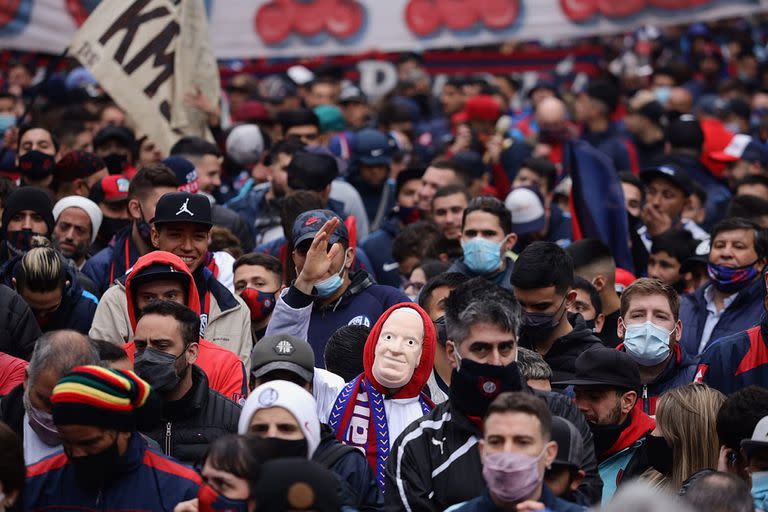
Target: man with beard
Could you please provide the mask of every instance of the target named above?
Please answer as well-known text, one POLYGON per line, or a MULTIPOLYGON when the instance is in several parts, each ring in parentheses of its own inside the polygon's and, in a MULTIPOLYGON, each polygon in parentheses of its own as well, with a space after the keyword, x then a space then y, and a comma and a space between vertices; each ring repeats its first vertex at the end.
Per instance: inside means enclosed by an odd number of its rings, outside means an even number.
POLYGON ((287 194, 287 188, 288 174, 287 169, 295 153, 303 149, 304 145, 301 141, 295 138, 289 138, 275 144, 265 159, 264 163, 269 169, 270 178, 268 182, 253 186, 255 182, 251 181, 251 187, 244 187, 238 196, 229 201, 226 206, 238 213, 249 226, 254 237, 255 246, 279 239, 283 236, 283 231, 280 216, 279 200, 287 194))
POLYGON ((96 504, 106 510, 170 510, 176 503, 196 497, 201 480, 196 472, 151 449, 136 428, 150 417, 158 397, 147 383, 136 376, 133 372, 107 369, 96 366, 78 366, 62 378, 53 390, 51 397, 54 423, 60 434, 64 451, 37 463, 28 469, 22 510, 60 509, 65 510, 84 510, 96 504))
POLYGON ((201 463, 209 442, 229 433, 236 433, 241 407, 209 388, 208 379, 205 373, 195 364, 199 354, 199 338, 200 320, 197 314, 187 307, 172 301, 154 301, 143 308, 137 325, 134 340, 136 351, 134 365, 136 373, 145 380, 161 395, 163 402, 160 424, 146 430, 146 434, 161 446, 165 454, 188 464, 201 463))
POLYGON ((23 383, 14 388, 0 403, 0 420, 10 426, 23 441, 25 462, 30 465, 60 450, 62 444, 52 419, 50 398, 53 388, 62 376, 78 365, 98 364, 99 358, 98 353, 85 336, 74 331, 54 331, 40 337, 37 341, 23 383))
POLYGON ((98 205, 89 199, 76 195, 63 198, 56 203, 53 208, 53 214, 55 222, 52 237, 56 249, 67 258, 71 259, 80 271, 85 264, 91 245, 95 240, 101 226, 103 215, 98 205))
POLYGON ((594 439, 594 449, 599 464, 598 469, 603 483, 602 504, 611 499, 622 480, 641 475, 646 468, 633 463, 634 456, 646 441, 646 436, 655 429, 655 421, 643 412, 641 407, 635 407, 638 397, 638 391, 642 386, 638 366, 628 354, 618 350, 600 347, 585 351, 575 360, 575 374, 571 380, 552 383, 558 385, 573 385, 576 405, 589 423, 594 439))
POLYGON ((597 477, 591 433, 584 419, 570 400, 561 394, 533 390, 525 384, 517 364, 517 335, 520 325, 520 307, 512 292, 491 284, 481 278, 475 278, 453 290, 445 302, 447 338, 446 349, 453 368, 448 401, 438 405, 428 414, 408 426, 393 444, 386 466, 386 510, 441 511, 451 505, 475 498, 485 489, 477 443, 483 436, 483 417, 494 398, 505 391, 522 391, 533 394, 544 400, 552 414, 562 416, 576 425, 584 438, 584 456, 582 461, 587 477, 580 489, 592 500, 598 500, 601 493, 601 483, 597 477))

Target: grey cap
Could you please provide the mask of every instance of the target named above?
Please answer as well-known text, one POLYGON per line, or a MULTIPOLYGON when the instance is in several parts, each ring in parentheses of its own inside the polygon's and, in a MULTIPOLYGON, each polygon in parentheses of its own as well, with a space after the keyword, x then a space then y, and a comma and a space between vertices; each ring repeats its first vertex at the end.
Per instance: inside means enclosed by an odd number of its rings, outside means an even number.
POLYGON ((256 343, 251 353, 251 364, 250 373, 253 378, 259 378, 274 370, 288 370, 307 382, 311 382, 314 374, 314 353, 311 346, 307 341, 285 334, 275 334, 263 338, 256 343))

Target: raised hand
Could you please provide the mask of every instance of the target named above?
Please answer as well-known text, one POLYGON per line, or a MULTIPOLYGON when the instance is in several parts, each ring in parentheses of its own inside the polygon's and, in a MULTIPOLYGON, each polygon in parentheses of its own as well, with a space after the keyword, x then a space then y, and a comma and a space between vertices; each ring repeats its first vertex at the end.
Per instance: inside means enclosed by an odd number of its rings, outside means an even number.
POLYGON ((331 268, 334 258, 344 249, 340 243, 333 244, 330 250, 328 250, 328 241, 341 220, 334 218, 326 222, 314 238, 306 255, 304 265, 294 284, 296 288, 306 294, 311 294, 313 288, 315 283, 323 279, 331 268))

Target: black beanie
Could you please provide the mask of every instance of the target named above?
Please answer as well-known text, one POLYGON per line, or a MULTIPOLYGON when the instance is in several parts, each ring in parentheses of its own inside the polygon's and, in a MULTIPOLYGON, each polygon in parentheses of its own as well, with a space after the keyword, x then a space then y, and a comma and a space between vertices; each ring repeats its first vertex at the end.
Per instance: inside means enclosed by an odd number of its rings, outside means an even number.
POLYGON ((51 198, 45 190, 39 187, 26 186, 19 188, 9 195, 6 199, 2 216, 2 234, 5 235, 8 223, 13 216, 23 210, 31 210, 39 214, 46 224, 48 229, 46 235, 50 236, 53 230, 55 224, 52 211, 53 205, 51 198))
POLYGON ((601 102, 607 106, 609 113, 613 113, 617 108, 619 101, 619 91, 613 84, 607 81, 600 80, 590 83, 585 91, 587 96, 601 102))

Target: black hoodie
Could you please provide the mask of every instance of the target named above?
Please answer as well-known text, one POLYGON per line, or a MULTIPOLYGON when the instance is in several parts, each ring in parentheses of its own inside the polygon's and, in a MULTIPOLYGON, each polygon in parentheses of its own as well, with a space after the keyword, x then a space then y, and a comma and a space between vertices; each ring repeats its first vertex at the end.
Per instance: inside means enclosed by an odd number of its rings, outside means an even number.
MULTIPOLYGON (((568 313, 568 319, 573 327, 572 331, 564 336, 557 339, 544 357, 545 362, 551 367, 553 373, 552 382, 557 382, 573 379, 575 371, 575 359, 583 352, 595 346, 603 346, 601 340, 587 327, 583 318, 580 314, 568 313)), ((535 351, 535 347, 522 343, 524 347, 535 351)))

